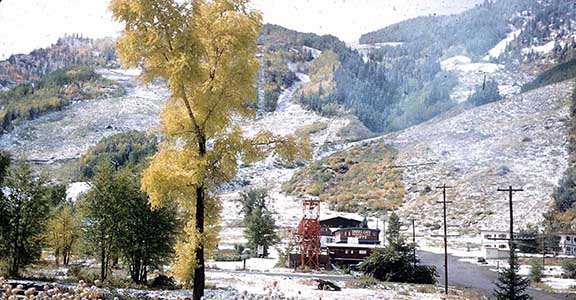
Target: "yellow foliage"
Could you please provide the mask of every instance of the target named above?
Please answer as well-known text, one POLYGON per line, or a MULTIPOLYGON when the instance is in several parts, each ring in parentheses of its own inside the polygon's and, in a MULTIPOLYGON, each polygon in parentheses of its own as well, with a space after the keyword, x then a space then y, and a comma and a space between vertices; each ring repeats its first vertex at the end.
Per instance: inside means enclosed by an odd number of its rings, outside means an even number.
POLYGON ((124 66, 143 66, 142 81, 147 83, 156 78, 164 79, 172 93, 161 111, 161 131, 163 138, 158 151, 142 175, 142 189, 147 192, 154 207, 165 205, 167 201, 176 201, 189 216, 184 236, 176 248, 175 273, 181 281, 189 283, 194 269, 200 267, 204 262, 196 262, 195 253, 201 245, 209 253, 216 245, 219 220, 219 202, 214 196, 215 187, 235 177, 239 158, 248 163, 263 158, 273 150, 281 160, 290 161, 300 157, 309 158, 311 154, 309 142, 306 138, 298 140, 293 136, 277 136, 265 131, 251 138, 244 137, 241 130, 232 123, 233 117, 250 118, 255 116, 255 111, 245 104, 247 99, 254 99, 256 95, 255 79, 258 67, 257 53, 257 40, 261 25, 261 15, 256 11, 251 10, 247 0, 200 0, 185 2, 174 0, 112 0, 110 7, 115 19, 124 23, 124 29, 116 44, 118 55, 124 66), (197 205, 204 208, 204 228, 195 223, 197 205))
MULTIPOLYGON (((190 219, 185 226, 182 235, 176 244, 174 262, 172 272, 177 278, 181 278, 185 286, 189 286, 194 276, 194 269, 198 266, 199 262, 196 260, 195 251, 199 241, 201 240, 201 236, 197 233, 194 220, 190 219)), ((218 235, 220 228, 219 224, 208 227, 206 230, 204 242, 206 253, 209 257, 213 255, 213 250, 217 247, 218 239, 218 235)))
POLYGON ((303 95, 318 94, 322 93, 321 98, 331 94, 335 87, 334 76, 334 71, 340 67, 340 63, 337 54, 331 50, 326 50, 316 59, 312 63, 309 70, 311 80, 302 87, 302 91, 303 95))
POLYGON ((80 233, 80 225, 78 219, 75 218, 72 207, 69 205, 64 205, 49 219, 45 236, 45 239, 48 244, 54 251, 57 259, 61 256, 68 257, 73 249, 73 245, 78 238, 80 233))

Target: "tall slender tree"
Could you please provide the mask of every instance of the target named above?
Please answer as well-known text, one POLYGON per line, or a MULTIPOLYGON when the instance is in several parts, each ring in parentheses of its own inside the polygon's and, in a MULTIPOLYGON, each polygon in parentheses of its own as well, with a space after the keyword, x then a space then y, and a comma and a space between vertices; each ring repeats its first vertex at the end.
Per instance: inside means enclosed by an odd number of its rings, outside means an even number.
POLYGON ((79 204, 83 213, 84 237, 89 245, 97 256, 100 262, 100 279, 105 280, 108 276, 112 266, 112 262, 119 254, 119 238, 121 229, 117 223, 123 213, 124 206, 121 201, 117 201, 117 194, 121 193, 114 181, 114 170, 111 164, 103 163, 96 166, 96 173, 91 182, 91 188, 81 200, 79 204))
POLYGON ((176 234, 178 226, 176 209, 172 206, 167 206, 152 210, 146 194, 140 190, 140 180, 128 170, 122 170, 117 172, 114 178, 116 183, 120 188, 120 193, 116 195, 117 201, 121 203, 125 208, 117 224, 122 230, 119 239, 120 251, 129 270, 130 276, 135 283, 146 284, 149 271, 161 267, 172 253, 176 234))
POLYGON ((387 235, 389 241, 394 241, 399 239, 400 237, 400 232, 402 224, 398 215, 394 212, 390 215, 388 222, 387 235))
POLYGON ((252 189, 240 194, 240 201, 242 205, 242 212, 244 213, 243 224, 245 226, 244 235, 248 241, 248 246, 256 253, 259 246, 263 247, 263 251, 262 255, 267 258, 268 254, 268 249, 278 241, 278 237, 275 231, 275 221, 271 211, 268 208, 266 201, 268 194, 265 189, 252 189))
MULTIPOLYGON (((0 257, 6 262, 8 274, 12 276, 18 276, 21 268, 39 258, 41 253, 41 239, 44 232, 50 209, 50 200, 48 196, 47 187, 45 178, 34 173, 30 166, 25 161, 19 161, 9 168, 4 183, 0 188, 0 194, 8 194, 0 196, 0 257)), ((6 172, 0 168, 0 173, 6 172)))
POLYGON ((77 217, 75 206, 70 200, 61 204, 56 210, 48 222, 45 238, 49 246, 51 246, 54 251, 55 261, 58 266, 61 257, 63 265, 68 265, 74 246, 80 236, 81 231, 79 219, 77 217))
POLYGON ((248 0, 202 0, 188 1, 166 0, 112 0, 110 7, 114 17, 125 25, 117 44, 118 55, 124 66, 142 66, 142 81, 149 82, 156 77, 164 79, 172 93, 163 108, 161 115, 161 131, 163 139, 156 154, 143 175, 141 188, 148 193, 153 207, 162 206, 168 201, 176 201, 190 216, 185 228, 186 236, 177 244, 174 271, 178 277, 188 285, 193 280, 194 284, 193 299, 198 300, 203 296, 205 278, 204 263, 205 251, 215 247, 220 208, 215 192, 217 186, 235 177, 239 160, 248 162, 263 158, 268 151, 273 149, 283 161, 311 155, 306 140, 299 147, 294 136, 280 136, 264 131, 246 138, 235 119, 255 117, 255 111, 247 103, 256 97, 257 49, 257 40, 261 25, 261 14, 250 9, 248 0))

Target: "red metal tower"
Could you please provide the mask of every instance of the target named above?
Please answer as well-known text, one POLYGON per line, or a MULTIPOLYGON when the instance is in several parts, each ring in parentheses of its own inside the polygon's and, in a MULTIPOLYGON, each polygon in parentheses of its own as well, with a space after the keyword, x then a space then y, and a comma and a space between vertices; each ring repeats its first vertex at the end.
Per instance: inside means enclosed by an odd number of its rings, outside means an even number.
POLYGON ((301 260, 301 265, 304 269, 305 265, 310 268, 319 269, 319 261, 321 245, 320 242, 320 225, 319 221, 320 213, 320 200, 309 199, 303 201, 303 216, 297 228, 297 234, 301 260))

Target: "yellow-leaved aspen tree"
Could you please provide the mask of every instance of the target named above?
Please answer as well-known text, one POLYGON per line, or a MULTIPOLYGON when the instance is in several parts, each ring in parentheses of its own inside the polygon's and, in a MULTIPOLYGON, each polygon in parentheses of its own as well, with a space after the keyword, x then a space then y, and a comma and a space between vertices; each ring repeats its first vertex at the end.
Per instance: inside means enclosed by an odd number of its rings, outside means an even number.
POLYGON ((216 247, 220 206, 214 189, 236 175, 239 161, 250 162, 263 158, 272 150, 281 159, 310 158, 310 147, 307 140, 297 141, 294 136, 280 136, 264 131, 250 137, 245 137, 236 120, 243 118, 253 118, 256 112, 246 103, 256 97, 255 88, 258 65, 257 55, 257 40, 261 24, 261 14, 251 9, 247 0, 112 0, 110 7, 114 17, 123 23, 124 28, 116 45, 119 57, 124 66, 142 66, 142 80, 146 83, 156 78, 164 79, 172 93, 161 111, 161 129, 162 139, 158 151, 143 174, 142 189, 147 192, 153 206, 162 206, 168 201, 176 201, 189 218, 184 230, 184 236, 177 245, 173 270, 179 279, 189 285, 193 278, 193 299, 198 300, 204 295, 205 272, 204 267, 205 252, 216 247))

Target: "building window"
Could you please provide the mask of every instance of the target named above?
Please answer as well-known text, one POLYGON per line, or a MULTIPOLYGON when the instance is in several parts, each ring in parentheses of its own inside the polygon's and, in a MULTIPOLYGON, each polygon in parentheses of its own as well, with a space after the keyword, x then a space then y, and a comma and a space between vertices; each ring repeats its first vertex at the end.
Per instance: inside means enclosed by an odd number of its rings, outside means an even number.
POLYGON ((492 245, 485 245, 485 248, 492 248, 492 245))
POLYGON ((492 237, 490 234, 487 234, 483 237, 487 239, 488 239, 492 237))
POLYGON ((367 250, 359 250, 359 254, 367 255, 365 254, 367 254, 367 250))
POLYGON ((501 234, 500 233, 499 238, 506 238, 506 235, 505 234, 501 234))
POLYGON ((571 247, 566 247, 566 253, 570 254, 571 252, 571 247))
POLYGON ((499 248, 502 249, 506 248, 506 245, 499 245, 498 249, 499 248))

